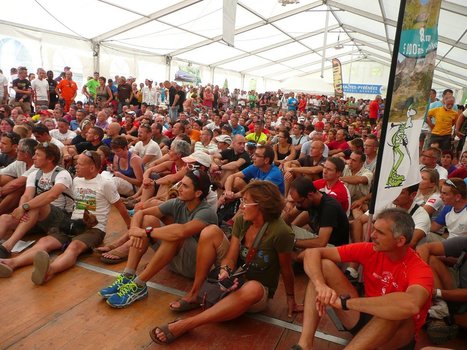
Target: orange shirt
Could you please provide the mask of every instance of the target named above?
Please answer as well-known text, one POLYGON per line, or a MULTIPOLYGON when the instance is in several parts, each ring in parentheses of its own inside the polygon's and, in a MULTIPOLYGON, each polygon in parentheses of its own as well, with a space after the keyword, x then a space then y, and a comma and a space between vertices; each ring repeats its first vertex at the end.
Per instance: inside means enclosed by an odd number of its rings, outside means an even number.
POLYGON ((64 100, 70 100, 74 97, 76 92, 78 89, 77 85, 74 81, 70 80, 63 79, 58 83, 57 88, 61 93, 62 96, 64 100))

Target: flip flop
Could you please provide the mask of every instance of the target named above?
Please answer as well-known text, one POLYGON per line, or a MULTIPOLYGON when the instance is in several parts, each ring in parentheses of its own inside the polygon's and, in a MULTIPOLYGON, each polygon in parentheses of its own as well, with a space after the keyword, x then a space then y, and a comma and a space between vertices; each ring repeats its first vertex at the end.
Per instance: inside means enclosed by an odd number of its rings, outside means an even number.
POLYGON ((107 264, 117 264, 125 261, 128 259, 129 251, 124 252, 118 249, 119 247, 104 253, 105 254, 109 254, 114 256, 118 258, 112 258, 101 256, 100 259, 103 262, 107 264))
POLYGON ((0 262, 0 278, 7 278, 11 276, 13 272, 13 269, 7 265, 3 263, 0 262))
POLYGON ((178 299, 176 302, 180 303, 178 307, 174 307, 171 305, 169 305, 170 310, 174 311, 175 312, 185 312, 196 309, 201 307, 200 303, 196 302, 189 302, 183 299, 178 299))
POLYGON ((50 262, 50 258, 48 253, 44 251, 38 251, 35 255, 33 265, 34 268, 32 274, 31 279, 33 283, 37 285, 41 285, 45 282, 46 276, 47 273, 49 268, 50 262))
POLYGON ((149 332, 152 340, 156 343, 162 345, 166 345, 171 343, 175 341, 178 337, 179 336, 175 336, 170 332, 169 328, 169 324, 176 322, 178 319, 166 324, 154 328, 149 332), (157 336, 157 335, 156 331, 159 330, 165 335, 166 339, 165 341, 160 340, 157 336))

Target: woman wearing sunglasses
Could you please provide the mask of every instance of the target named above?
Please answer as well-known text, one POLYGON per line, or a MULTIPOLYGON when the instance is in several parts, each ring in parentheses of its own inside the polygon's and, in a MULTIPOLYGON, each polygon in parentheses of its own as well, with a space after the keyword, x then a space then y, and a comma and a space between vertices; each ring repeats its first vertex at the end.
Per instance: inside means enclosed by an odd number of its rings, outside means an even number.
POLYGON ((273 297, 277 287, 280 273, 283 279, 287 296, 288 316, 292 317, 292 312, 298 311, 300 307, 295 304, 294 289, 294 276, 291 263, 291 255, 294 243, 294 236, 292 230, 280 217, 283 206, 283 199, 277 186, 268 181, 251 181, 242 192, 241 208, 243 215, 238 216, 234 224, 229 249, 226 256, 222 261, 218 277, 219 283, 231 277, 231 273, 248 260, 256 237, 265 225, 266 228, 260 239, 256 252, 253 256, 246 273, 246 282, 240 286, 238 279, 232 278, 233 285, 226 290, 231 292, 210 308, 197 315, 154 328, 150 333, 151 338, 158 344, 168 344, 188 331, 205 324, 230 320, 238 317, 247 312, 255 313, 265 310, 268 305, 268 300, 273 297))

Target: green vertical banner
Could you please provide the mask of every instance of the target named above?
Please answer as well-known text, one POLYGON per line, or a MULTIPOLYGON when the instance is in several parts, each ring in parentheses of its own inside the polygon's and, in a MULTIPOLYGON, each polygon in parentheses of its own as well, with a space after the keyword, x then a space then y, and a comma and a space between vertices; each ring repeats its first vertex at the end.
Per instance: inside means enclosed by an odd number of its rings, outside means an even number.
POLYGON ((420 182, 418 144, 424 116, 428 107, 427 101, 432 84, 438 41, 438 21, 440 10, 441 0, 403 0, 401 2, 391 67, 385 111, 383 121, 380 147, 373 188, 372 204, 370 208, 370 213, 377 212, 392 202, 399 194, 402 189, 420 182))

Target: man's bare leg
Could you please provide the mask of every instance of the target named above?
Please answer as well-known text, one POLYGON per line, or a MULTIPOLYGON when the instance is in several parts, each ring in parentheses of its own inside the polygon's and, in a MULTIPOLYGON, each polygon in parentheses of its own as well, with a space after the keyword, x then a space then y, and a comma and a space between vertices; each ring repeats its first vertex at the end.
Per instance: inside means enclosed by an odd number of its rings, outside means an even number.
POLYGON ((9 194, 2 199, 0 203, 0 215, 3 214, 7 214, 11 213, 14 209, 18 207, 19 203, 21 197, 24 192, 24 186, 23 188, 9 194))
MULTIPOLYGON (((310 280, 307 286, 304 309, 304 316, 301 336, 298 344, 305 350, 309 349, 313 349, 313 342, 320 318, 316 306, 316 291, 314 283, 310 280)), ((338 294, 348 294, 352 297, 358 297, 358 294, 356 290, 347 279, 336 264, 329 260, 322 260, 322 269, 326 284, 338 294)), ((347 311, 339 310, 334 310, 336 314, 346 328, 350 329, 356 325, 360 317, 360 313, 352 310, 347 311)), ((306 273, 309 275, 310 271, 307 259, 305 258, 304 268, 306 273)))
POLYGON ((32 265, 35 256, 38 251, 43 251, 50 252, 61 248, 62 244, 55 238, 50 236, 47 236, 42 238, 33 246, 22 253, 18 255, 13 258, 7 259, 0 259, 0 263, 2 263, 8 266, 14 270, 21 267, 25 266, 32 265))
POLYGON ((46 219, 50 213, 51 209, 49 205, 36 209, 33 209, 27 212, 28 217, 27 221, 20 221, 12 234, 2 245, 10 252, 18 241, 25 236, 27 232, 33 228, 36 224, 38 222, 46 219))
POLYGON ((48 281, 52 278, 57 274, 70 268, 74 266, 76 263, 78 256, 90 248, 83 242, 78 240, 73 240, 68 246, 65 251, 54 260, 50 265, 46 275, 45 281, 48 281))
POLYGON ((373 317, 351 341, 345 349, 348 350, 368 350, 377 349, 392 350, 400 348, 408 344, 412 339, 414 335, 414 324, 412 318, 400 321, 394 321, 373 317))
MULTIPOLYGON (((188 302, 196 302, 199 289, 206 279, 211 267, 215 262, 217 254, 217 251, 224 239, 224 234, 221 229, 214 225, 210 225, 201 231, 200 237, 198 243, 196 261, 196 269, 194 281, 191 289, 182 299, 188 302)), ((178 302, 174 302, 169 305, 174 308, 178 308, 180 306, 178 302)))

